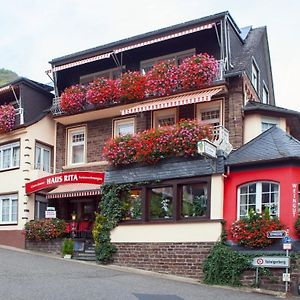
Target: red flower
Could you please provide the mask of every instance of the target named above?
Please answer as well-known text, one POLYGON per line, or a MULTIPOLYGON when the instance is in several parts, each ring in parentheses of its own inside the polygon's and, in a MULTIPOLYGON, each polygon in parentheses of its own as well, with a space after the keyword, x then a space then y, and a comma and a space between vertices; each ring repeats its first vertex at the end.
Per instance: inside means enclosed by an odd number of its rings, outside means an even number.
POLYGON ((133 72, 127 71, 129 72, 124 73, 121 78, 121 97, 130 100, 141 100, 145 98, 145 86, 146 80, 145 76, 141 75, 140 72, 133 72))
POLYGON ((88 85, 87 90, 86 99, 87 97, 87 102, 96 106, 99 107, 111 104, 119 103, 121 94, 120 93, 120 84, 119 80, 112 80, 101 77, 96 79, 88 85))
POLYGON ((86 102, 85 95, 86 97, 86 92, 84 86, 80 85, 75 85, 65 89, 63 93, 61 94, 60 103, 61 108, 64 112, 71 113, 75 113, 79 112, 83 110, 86 102))
POLYGON ((15 109, 12 104, 9 104, 5 105, 1 105, 0 108, 0 133, 5 133, 10 131, 14 128, 15 122, 15 109))

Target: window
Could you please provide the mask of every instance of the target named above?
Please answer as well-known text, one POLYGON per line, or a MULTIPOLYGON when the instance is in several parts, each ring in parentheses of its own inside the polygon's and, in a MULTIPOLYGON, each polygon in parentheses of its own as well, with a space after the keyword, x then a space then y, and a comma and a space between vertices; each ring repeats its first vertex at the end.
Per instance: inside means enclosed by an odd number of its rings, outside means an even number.
POLYGON ((174 125, 176 122, 176 108, 172 109, 168 109, 156 111, 153 112, 153 126, 154 128, 158 128, 163 126, 174 125))
POLYGON ((17 143, 13 143, 0 146, 0 170, 4 170, 19 167, 20 163, 20 142, 15 142, 17 143))
POLYGON ((246 217, 251 209, 257 212, 261 213, 267 208, 268 208, 271 216, 279 216, 279 184, 271 182, 254 182, 241 186, 238 191, 238 199, 239 203, 238 218, 246 217))
POLYGON ((259 91, 259 70, 257 65, 254 59, 253 58, 252 65, 252 70, 251 81, 254 87, 257 92, 259 91))
POLYGON ((262 96, 262 101, 264 104, 268 104, 269 102, 269 92, 267 87, 264 83, 263 87, 262 96))
POLYGON ((51 148, 46 146, 39 143, 37 143, 35 147, 35 169, 41 170, 46 172, 50 172, 51 170, 51 148))
POLYGON ((182 195, 181 200, 181 217, 185 218, 192 217, 198 217, 207 216, 208 211, 207 200, 208 196, 207 195, 207 185, 206 183, 200 184, 191 184, 183 185, 181 191, 182 195))
POLYGON ((197 117, 199 121, 200 121, 202 125, 210 125, 217 126, 222 125, 222 118, 221 101, 213 101, 215 102, 207 103, 202 103, 197 105, 197 117))
POLYGON ((126 118, 128 119, 123 119, 115 120, 113 121, 114 127, 113 125, 114 131, 113 136, 116 137, 128 134, 134 134, 135 132, 135 119, 133 118, 126 118))
POLYGON ((17 217, 18 203, 18 199, 17 194, 12 194, 10 195, 1 195, 0 198, 0 224, 17 224, 17 217))
POLYGON ((35 219, 40 219, 45 218, 45 211, 47 210, 48 202, 44 195, 38 195, 37 193, 35 200, 35 219))
POLYGON ((140 220, 142 217, 142 191, 139 189, 132 189, 126 196, 123 200, 125 205, 124 205, 126 213, 125 214, 125 220, 140 220))
POLYGON ((140 64, 141 73, 144 74, 148 72, 154 65, 162 61, 170 60, 174 59, 175 63, 176 66, 180 65, 185 58, 192 56, 195 54, 195 49, 191 49, 189 50, 188 50, 171 54, 154 58, 147 60, 141 61, 140 64))
POLYGON ((85 127, 81 127, 79 128, 69 129, 68 132, 68 161, 69 165, 79 164, 85 162, 86 147, 85 138, 86 135, 85 131, 85 127))
POLYGON ((275 118, 263 118, 261 124, 261 128, 262 132, 263 132, 274 126, 277 126, 278 124, 278 120, 275 118))
POLYGON ((103 71, 90 74, 86 75, 80 77, 80 83, 82 84, 86 84, 93 81, 94 80, 99 77, 103 77, 109 79, 116 79, 120 77, 122 73, 122 69, 124 68, 125 70, 125 66, 121 67, 123 68, 116 68, 108 69, 103 71))
POLYGON ((173 217, 173 188, 171 187, 160 187, 156 188, 153 188, 149 189, 149 216, 150 220, 156 219, 171 218, 173 217))

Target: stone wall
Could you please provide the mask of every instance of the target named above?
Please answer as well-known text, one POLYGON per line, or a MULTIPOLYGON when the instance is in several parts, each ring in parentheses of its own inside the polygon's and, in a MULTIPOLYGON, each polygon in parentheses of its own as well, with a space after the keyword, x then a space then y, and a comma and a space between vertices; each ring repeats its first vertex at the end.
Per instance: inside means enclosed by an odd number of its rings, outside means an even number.
POLYGON ((55 240, 45 241, 30 241, 26 240, 25 244, 25 248, 28 250, 31 250, 45 253, 49 253, 57 255, 60 255, 61 253, 61 249, 63 241, 62 239, 53 239, 55 240))
POLYGON ((203 278, 202 266, 204 261, 214 244, 211 242, 201 243, 194 242, 190 243, 114 243, 117 247, 117 251, 114 257, 114 263, 117 265, 132 267, 156 272, 169 274, 199 279, 199 280, 203 278))

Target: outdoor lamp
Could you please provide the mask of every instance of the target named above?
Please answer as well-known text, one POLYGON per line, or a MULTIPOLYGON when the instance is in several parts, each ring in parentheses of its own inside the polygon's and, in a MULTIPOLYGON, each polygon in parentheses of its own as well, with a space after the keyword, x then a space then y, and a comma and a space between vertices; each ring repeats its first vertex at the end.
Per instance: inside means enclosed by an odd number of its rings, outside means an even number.
POLYGON ((72 221, 75 221, 76 219, 76 213, 74 211, 71 215, 72 221))

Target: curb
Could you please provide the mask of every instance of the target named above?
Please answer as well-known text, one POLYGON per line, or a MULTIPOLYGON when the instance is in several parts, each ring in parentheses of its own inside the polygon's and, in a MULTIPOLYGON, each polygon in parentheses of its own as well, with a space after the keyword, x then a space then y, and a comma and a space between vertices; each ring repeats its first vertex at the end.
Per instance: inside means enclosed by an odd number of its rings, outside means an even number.
POLYGON ((46 257, 54 259, 66 261, 66 262, 82 264, 107 269, 123 272, 131 273, 156 277, 179 282, 208 287, 212 287, 217 288, 229 290, 250 293, 255 293, 273 296, 280 298, 286 298, 292 295, 281 292, 257 288, 239 287, 235 287, 215 285, 210 285, 202 283, 196 279, 184 277, 168 274, 161 273, 129 267, 116 265, 112 264, 108 265, 102 265, 95 262, 83 261, 68 259, 64 259, 64 258, 54 254, 46 253, 30 250, 22 249, 4 245, 0 245, 0 249, 4 249, 23 253, 33 255, 46 257))

